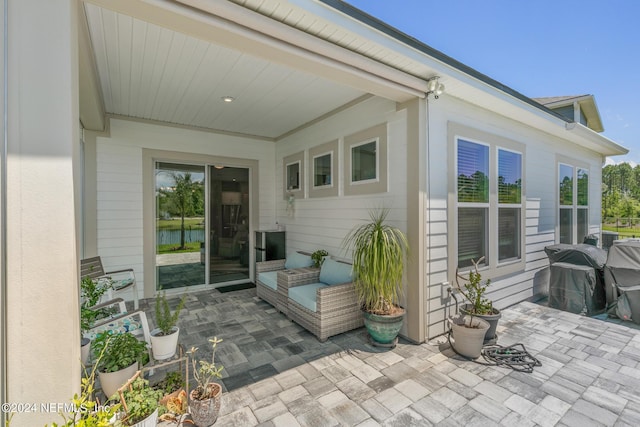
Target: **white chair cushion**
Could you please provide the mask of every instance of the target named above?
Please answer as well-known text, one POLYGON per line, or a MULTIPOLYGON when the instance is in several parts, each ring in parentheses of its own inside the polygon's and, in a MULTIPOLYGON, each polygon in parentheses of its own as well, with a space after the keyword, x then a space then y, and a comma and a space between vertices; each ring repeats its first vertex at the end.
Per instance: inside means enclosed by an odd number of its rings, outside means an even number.
POLYGON ((262 283, 275 291, 277 290, 277 275, 278 271, 269 271, 267 272, 260 272, 258 275, 258 280, 262 283))
POLYGON ((288 289, 289 298, 299 304, 311 311, 316 312, 316 290, 320 288, 327 287, 326 283, 318 283, 320 282, 301 286, 296 286, 288 289))

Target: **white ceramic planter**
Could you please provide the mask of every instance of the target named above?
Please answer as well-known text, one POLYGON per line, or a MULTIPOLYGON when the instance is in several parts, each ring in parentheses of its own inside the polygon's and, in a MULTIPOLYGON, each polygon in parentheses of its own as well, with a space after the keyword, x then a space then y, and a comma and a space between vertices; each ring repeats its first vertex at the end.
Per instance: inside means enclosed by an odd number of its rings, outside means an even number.
POLYGON ((474 359, 480 357, 485 335, 490 326, 488 322, 475 316, 457 315, 449 318, 452 330, 452 335, 454 340, 453 347, 456 352, 463 356, 474 359))
POLYGON ((82 338, 81 343, 81 361, 84 366, 88 364, 90 353, 91 341, 87 338, 82 338))
POLYGON ((150 416, 139 422, 133 425, 135 426, 132 427, 156 427, 157 423, 158 415, 158 409, 156 409, 150 416))
POLYGON ((98 375, 102 390, 107 398, 109 398, 115 394, 120 387, 121 387, 136 373, 138 366, 137 362, 135 362, 128 367, 118 371, 109 373, 98 372, 98 375))
POLYGON ((151 346, 154 359, 159 360, 164 360, 169 359, 175 355, 179 333, 179 327, 173 327, 171 335, 156 335, 160 333, 160 329, 157 328, 151 331, 151 346))

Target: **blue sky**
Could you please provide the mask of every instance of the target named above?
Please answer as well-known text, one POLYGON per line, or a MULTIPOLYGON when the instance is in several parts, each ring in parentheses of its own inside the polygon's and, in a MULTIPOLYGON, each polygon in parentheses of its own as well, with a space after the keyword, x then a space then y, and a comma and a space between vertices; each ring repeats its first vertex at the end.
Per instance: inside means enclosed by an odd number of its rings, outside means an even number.
POLYGON ((600 112, 605 130, 602 134, 629 149, 629 155, 612 157, 613 162, 629 161, 633 165, 640 163, 640 0, 455 0, 445 1, 421 0, 347 0, 347 2, 409 35, 529 97, 593 94, 600 112))

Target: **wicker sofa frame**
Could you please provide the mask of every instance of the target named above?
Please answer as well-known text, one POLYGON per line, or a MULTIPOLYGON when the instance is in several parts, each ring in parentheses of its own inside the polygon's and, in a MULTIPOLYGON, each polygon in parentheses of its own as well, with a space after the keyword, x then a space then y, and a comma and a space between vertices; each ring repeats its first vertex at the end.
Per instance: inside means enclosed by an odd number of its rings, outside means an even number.
MULTIPOLYGON (((312 311, 288 298, 288 316, 313 334, 322 342, 326 341, 329 337, 364 326, 364 319, 358 301, 353 283, 345 283, 321 288, 316 290, 316 312, 312 311)), ((304 278, 298 277, 293 273, 289 273, 289 288, 319 282, 320 269, 315 269, 314 273, 303 272, 304 278)))
POLYGON ((256 281, 256 292, 258 297, 266 301, 278 309, 278 292, 269 287, 259 280, 259 273, 264 272, 283 270, 286 259, 281 259, 279 260, 265 261, 256 263, 255 271, 256 281))

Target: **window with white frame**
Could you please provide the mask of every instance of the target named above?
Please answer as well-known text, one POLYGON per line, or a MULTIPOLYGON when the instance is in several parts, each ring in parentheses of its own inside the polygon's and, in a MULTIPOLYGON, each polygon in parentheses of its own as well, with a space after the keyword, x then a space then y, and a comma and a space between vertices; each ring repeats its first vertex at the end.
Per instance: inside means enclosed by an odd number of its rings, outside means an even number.
POLYGON ((313 157, 313 187, 316 188, 329 187, 333 185, 333 162, 332 158, 334 153, 330 152, 322 154, 313 157))
POLYGON ((582 243, 589 232, 589 172, 587 168, 573 165, 568 163, 558 162, 558 242, 561 243, 573 244, 582 243))
POLYGON ((301 189, 300 184, 300 163, 299 161, 292 163, 286 165, 287 183, 287 191, 296 191, 301 189))
POLYGON ((305 185, 304 181, 305 173, 305 152, 302 151, 283 158, 283 199, 288 200, 292 197, 297 199, 305 197, 305 185))
POLYGON ((450 124, 450 131, 459 134, 452 136, 451 152, 454 163, 451 183, 450 200, 453 208, 449 210, 449 232, 455 239, 449 250, 450 266, 450 273, 454 273, 457 267, 462 271, 468 270, 472 265, 472 261, 484 260, 479 264, 487 278, 511 273, 524 268, 523 248, 524 244, 524 210, 523 161, 524 145, 499 137, 456 124, 450 124))
POLYGON ((375 181, 379 178, 378 169, 379 160, 378 153, 378 139, 357 144, 351 146, 351 182, 355 184, 355 183, 375 181))
POLYGON ((343 148, 343 160, 344 196, 380 193, 388 192, 388 155, 387 124, 383 123, 344 137, 343 148))

